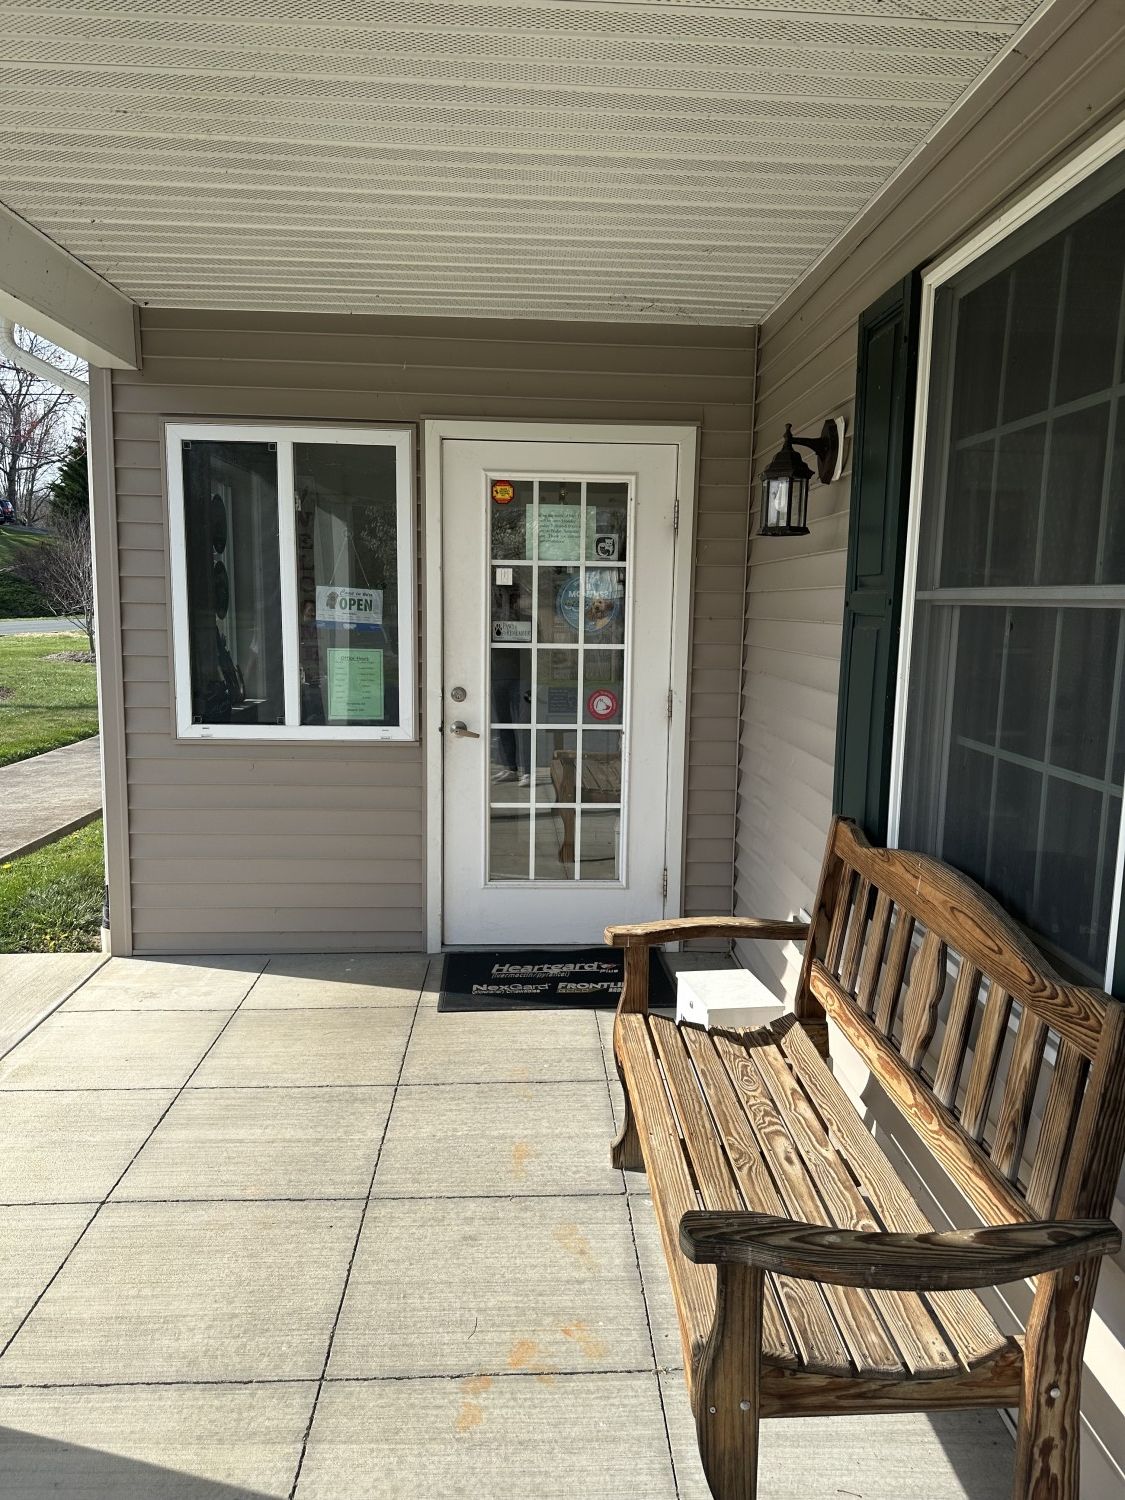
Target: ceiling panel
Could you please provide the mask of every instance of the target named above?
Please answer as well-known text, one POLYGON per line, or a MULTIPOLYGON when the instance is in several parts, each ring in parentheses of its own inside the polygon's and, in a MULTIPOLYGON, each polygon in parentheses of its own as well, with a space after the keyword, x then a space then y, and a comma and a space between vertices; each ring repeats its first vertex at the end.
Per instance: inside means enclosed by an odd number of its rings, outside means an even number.
POLYGON ((0 196, 11 207, 141 304, 747 324, 757 323, 961 97, 1036 8, 1033 0, 792 0, 772 5, 716 0, 546 0, 542 3, 372 0, 49 0, 0 3, 0 196))

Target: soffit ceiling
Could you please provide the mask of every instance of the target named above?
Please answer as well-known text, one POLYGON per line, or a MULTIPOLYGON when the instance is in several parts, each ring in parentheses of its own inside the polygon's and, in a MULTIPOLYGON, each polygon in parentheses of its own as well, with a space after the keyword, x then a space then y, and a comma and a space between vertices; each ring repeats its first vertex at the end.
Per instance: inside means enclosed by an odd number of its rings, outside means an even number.
POLYGON ((1034 0, 794 0, 772 5, 711 0, 486 0, 116 0, 0 2, 0 199, 142 305, 752 324, 759 321, 960 98, 1035 9, 1034 0))

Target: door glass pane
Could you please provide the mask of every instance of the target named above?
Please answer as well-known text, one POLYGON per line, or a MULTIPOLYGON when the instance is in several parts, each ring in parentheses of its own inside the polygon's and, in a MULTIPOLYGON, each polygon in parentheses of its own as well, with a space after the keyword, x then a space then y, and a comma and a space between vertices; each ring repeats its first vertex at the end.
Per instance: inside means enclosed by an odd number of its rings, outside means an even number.
POLYGON ((535 736, 536 758, 534 778, 535 800, 539 803, 575 803, 577 799, 578 732, 574 730, 552 730, 539 730, 535 736))
POLYGON ((399 722, 398 559, 396 450, 392 446, 345 443, 294 444, 294 479, 296 492, 297 600, 300 640, 301 724, 390 726, 399 722))
POLYGON ((489 513, 491 557, 495 561, 528 559, 531 555, 530 543, 533 512, 534 486, 531 480, 512 480, 496 477, 489 480, 489 513))
POLYGON ((619 858, 620 814, 616 811, 589 811, 584 809, 581 814, 581 842, 579 858, 579 879, 589 881, 613 881, 620 879, 619 858))
POLYGON ((526 808, 492 806, 489 817, 489 879, 493 881, 527 881, 530 873, 530 846, 531 814, 526 808))
POLYGON ((493 488, 488 492, 494 552, 489 561, 491 686, 489 727, 490 879, 542 881, 618 879, 622 773, 628 718, 626 697, 627 581, 631 488, 628 482, 579 478, 514 480, 501 508, 520 505, 533 562, 502 562, 496 557, 497 505, 493 488), (580 853, 584 817, 595 807, 601 816, 590 826, 593 843, 585 856, 580 853))
POLYGON ((544 724, 576 724, 578 717, 578 703, 580 656, 579 650, 541 650, 537 652, 538 668, 537 691, 537 722, 544 724))
POLYGON ((193 722, 199 724, 283 724, 285 716, 281 629, 280 568, 277 456, 274 443, 197 440, 183 443, 185 545, 193 722))

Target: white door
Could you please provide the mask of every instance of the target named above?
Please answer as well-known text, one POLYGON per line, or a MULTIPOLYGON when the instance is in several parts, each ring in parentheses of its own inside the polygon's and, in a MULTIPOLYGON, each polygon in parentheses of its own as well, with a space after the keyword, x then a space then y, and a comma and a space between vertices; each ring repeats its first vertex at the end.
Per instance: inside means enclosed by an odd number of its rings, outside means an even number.
POLYGON ((672 670, 673 591, 678 447, 673 442, 636 444, 447 439, 442 443, 444 859, 443 940, 447 945, 597 943, 607 922, 657 919, 664 914, 672 670))

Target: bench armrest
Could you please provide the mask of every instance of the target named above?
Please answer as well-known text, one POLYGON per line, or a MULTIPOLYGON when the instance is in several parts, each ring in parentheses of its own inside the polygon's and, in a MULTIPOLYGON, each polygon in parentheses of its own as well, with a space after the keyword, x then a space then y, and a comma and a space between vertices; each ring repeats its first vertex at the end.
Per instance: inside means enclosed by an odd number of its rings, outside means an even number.
POLYGON ((684 918, 627 925, 607 926, 604 935, 607 945, 623 948, 652 945, 697 938, 718 937, 733 939, 795 940, 802 941, 808 936, 808 924, 803 922, 728 916, 684 918))
POLYGON ((924 1234, 853 1231, 819 1226, 760 1214, 688 1212, 681 1218, 680 1245, 688 1259, 696 1263, 736 1264, 816 1282, 846 1286, 921 1292, 996 1286, 1034 1276, 1076 1262, 1117 1251, 1122 1242, 1121 1234, 1111 1220, 1047 1221, 924 1234))

